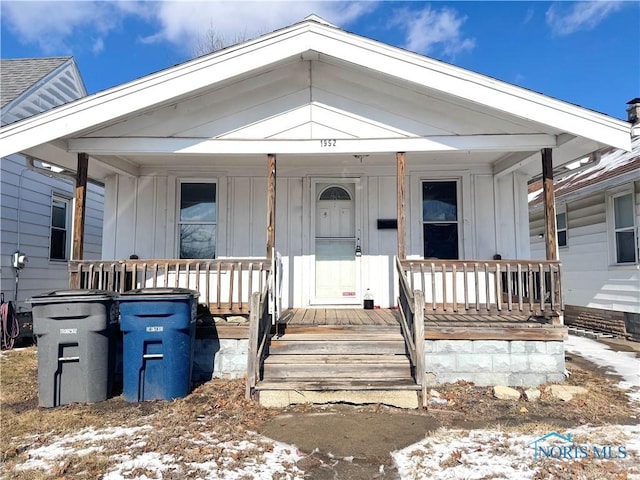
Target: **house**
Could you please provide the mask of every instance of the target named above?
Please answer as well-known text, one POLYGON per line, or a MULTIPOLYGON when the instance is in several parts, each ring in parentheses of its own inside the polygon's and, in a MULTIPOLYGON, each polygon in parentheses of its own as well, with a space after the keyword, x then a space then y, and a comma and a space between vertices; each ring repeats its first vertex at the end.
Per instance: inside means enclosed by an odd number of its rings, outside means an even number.
MULTIPOLYGON (((75 183, 75 165, 66 169, 56 165, 56 157, 44 154, 36 158, 16 151, 2 156, 0 163, 1 250, 0 261, 0 288, 6 301, 15 301, 17 312, 30 312, 31 306, 25 300, 37 294, 69 287, 68 262, 71 258, 72 218, 75 183), (26 256, 27 261, 22 268, 14 268, 14 253, 26 256)), ((86 96, 86 90, 73 57, 56 57, 52 58, 0 59, 0 119, 3 127, 52 109, 86 96)), ((101 258, 103 187, 92 182, 88 187, 85 245, 85 258, 101 258)))
MULTIPOLYGON (((563 297, 566 305, 565 324, 622 335, 640 336, 640 284, 638 230, 640 223, 640 132, 637 113, 640 108, 640 98, 629 101, 629 122, 635 124, 631 151, 607 147, 568 166, 572 168, 557 176, 555 185, 559 256, 563 266, 563 297)), ((532 258, 544 258, 544 218, 540 184, 532 183, 530 190, 530 226, 532 258)))
MULTIPOLYGON (((70 262, 71 285, 81 288, 107 288, 121 291, 144 286, 195 288, 214 321, 197 335, 208 347, 194 361, 212 375, 248 375, 248 395, 257 393, 265 405, 314 400, 383 401, 398 405, 414 405, 428 383, 467 380, 481 384, 531 385, 564 379, 561 273, 556 256, 555 222, 547 221, 547 261, 531 261, 528 227, 527 181, 544 170, 546 208, 554 210, 552 170, 606 146, 630 149, 630 124, 450 65, 341 30, 314 15, 296 24, 114 88, 0 129, 0 153, 56 154, 59 164, 77 169, 80 190, 87 174, 105 183, 105 219, 101 260, 70 262), (363 295, 369 289, 378 308, 362 310, 363 295)), ((81 226, 85 208, 79 201, 74 215, 81 226)))

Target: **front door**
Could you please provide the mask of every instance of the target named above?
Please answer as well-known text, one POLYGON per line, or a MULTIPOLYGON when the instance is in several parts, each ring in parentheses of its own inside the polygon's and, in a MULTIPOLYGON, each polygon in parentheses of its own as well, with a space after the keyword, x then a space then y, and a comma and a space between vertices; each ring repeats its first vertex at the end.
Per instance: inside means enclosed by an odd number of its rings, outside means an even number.
POLYGON ((356 230, 356 203, 355 199, 356 185, 352 182, 337 182, 335 183, 316 183, 315 194, 316 201, 315 218, 315 282, 314 303, 321 304, 349 304, 358 303, 357 292, 357 272, 356 247, 357 243, 356 230))

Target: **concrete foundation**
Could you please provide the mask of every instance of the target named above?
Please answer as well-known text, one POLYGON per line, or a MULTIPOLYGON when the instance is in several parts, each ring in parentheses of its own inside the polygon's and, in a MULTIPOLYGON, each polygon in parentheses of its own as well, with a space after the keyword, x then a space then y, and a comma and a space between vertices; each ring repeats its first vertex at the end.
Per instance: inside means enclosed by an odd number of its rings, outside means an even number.
POLYGON ((536 386, 544 383, 564 381, 564 345, 561 341, 469 340, 425 340, 425 362, 428 384, 454 383, 459 380, 469 381, 479 386, 493 386, 497 385, 516 386, 536 386))
POLYGON ((415 409, 419 407, 417 391, 381 390, 349 391, 299 391, 277 390, 266 390, 259 392, 259 400, 261 405, 271 408, 282 408, 292 404, 311 403, 316 403, 320 404, 327 403, 373 404, 378 403, 401 408, 415 409))

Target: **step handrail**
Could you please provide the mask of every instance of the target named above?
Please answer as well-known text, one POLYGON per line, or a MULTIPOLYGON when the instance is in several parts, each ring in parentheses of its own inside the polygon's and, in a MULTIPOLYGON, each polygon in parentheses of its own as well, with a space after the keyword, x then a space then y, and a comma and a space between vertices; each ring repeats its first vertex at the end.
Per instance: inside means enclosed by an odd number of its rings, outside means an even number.
POLYGON ((402 332, 413 369, 416 383, 423 391, 423 400, 425 397, 425 389, 426 385, 424 379, 425 372, 424 357, 424 293, 420 290, 411 290, 400 260, 396 256, 396 264, 399 281, 399 294, 398 303, 399 307, 402 332))
MULTIPOLYGON (((271 315, 269 311, 269 307, 271 278, 267 278, 266 285, 262 292, 256 292, 252 293, 250 302, 249 331, 246 390, 245 395, 247 399, 251 399, 253 393, 260 378, 260 374, 267 351, 267 346, 268 340, 271 330, 271 315)), ((271 277, 271 271, 268 276, 271 277)))

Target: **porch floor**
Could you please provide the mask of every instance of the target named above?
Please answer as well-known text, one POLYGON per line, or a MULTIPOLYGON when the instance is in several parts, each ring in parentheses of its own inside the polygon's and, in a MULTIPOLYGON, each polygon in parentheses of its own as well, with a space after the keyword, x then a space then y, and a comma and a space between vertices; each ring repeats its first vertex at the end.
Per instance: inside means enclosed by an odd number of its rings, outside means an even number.
POLYGON ((282 313, 278 322, 279 325, 293 326, 338 326, 342 325, 365 326, 400 326, 400 315, 398 311, 394 309, 375 309, 367 310, 359 308, 295 308, 286 310, 282 313))

